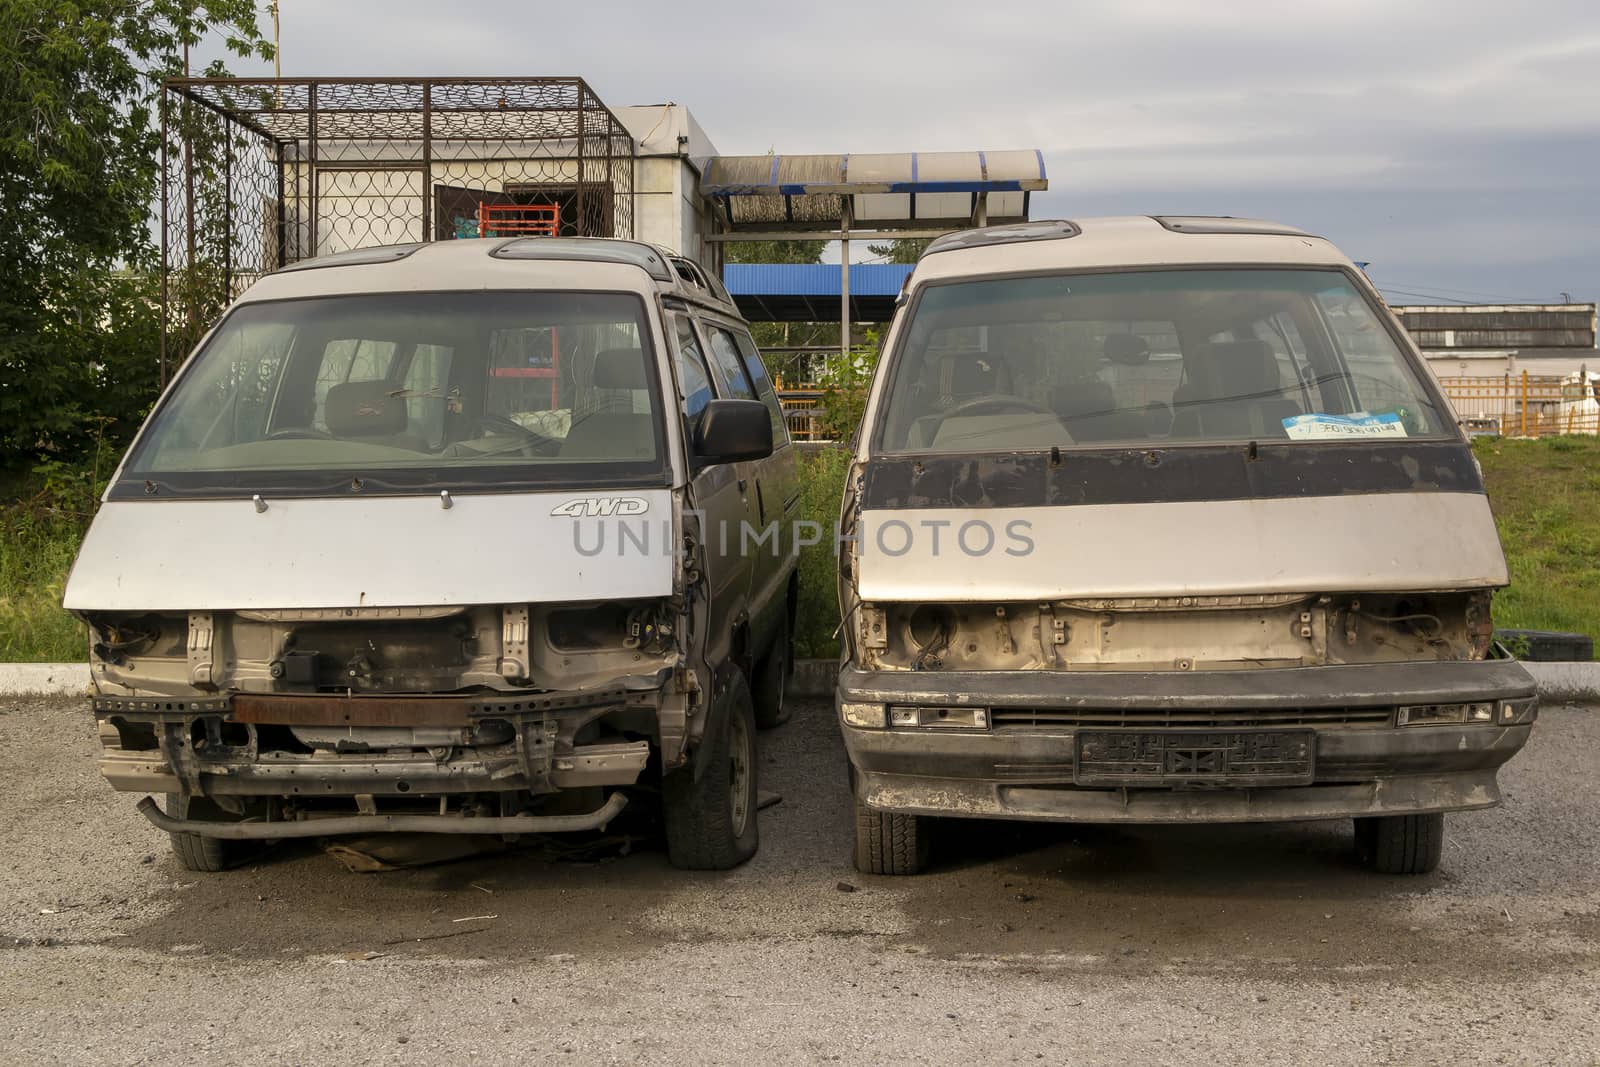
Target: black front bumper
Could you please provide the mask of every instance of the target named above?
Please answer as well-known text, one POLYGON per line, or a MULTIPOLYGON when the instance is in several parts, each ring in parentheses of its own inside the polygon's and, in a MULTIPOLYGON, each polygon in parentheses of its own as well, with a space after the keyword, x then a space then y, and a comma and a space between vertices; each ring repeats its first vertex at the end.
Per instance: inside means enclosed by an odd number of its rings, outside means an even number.
POLYGON ((860 799, 872 808, 935 815, 1099 822, 1267 821, 1394 814, 1490 807, 1500 800, 1495 772, 1528 740, 1532 711, 1508 724, 1499 717, 1504 703, 1530 701, 1536 684, 1514 660, 1491 660, 1212 672, 868 672, 846 667, 838 678, 838 701, 899 707, 983 707, 995 724, 987 730, 842 726, 860 799), (1238 733, 1258 729, 1306 731, 1312 735, 1314 763, 1306 784, 1257 786, 1243 780, 1209 788, 1087 785, 1077 761, 1079 731, 1238 733), (1402 705, 1494 703, 1494 722, 1397 727, 1393 711, 1402 705))

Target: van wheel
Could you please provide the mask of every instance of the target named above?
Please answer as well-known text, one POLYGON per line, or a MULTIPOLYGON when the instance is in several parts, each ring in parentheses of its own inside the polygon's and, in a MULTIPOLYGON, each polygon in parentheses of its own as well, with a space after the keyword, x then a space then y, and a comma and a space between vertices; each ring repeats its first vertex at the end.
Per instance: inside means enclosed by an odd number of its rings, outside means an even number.
MULTIPOLYGON (((246 860, 253 850, 248 847, 254 843, 214 838, 192 833, 170 833, 173 852, 187 871, 207 873, 221 872, 246 860)), ((226 817, 219 809, 199 798, 191 798, 186 810, 177 794, 167 793, 166 797, 165 812, 175 818, 215 818, 226 817)))
POLYGON ((753 694, 756 727, 769 730, 789 720, 790 710, 785 707, 786 686, 790 672, 790 643, 788 619, 786 614, 766 654, 757 666, 753 694))
POLYGON ((862 873, 881 875, 912 875, 920 873, 927 866, 930 852, 930 820, 919 815, 878 811, 867 806, 855 797, 855 847, 854 866, 862 873))
POLYGON ((677 868, 689 870, 727 870, 753 856, 758 846, 755 729, 751 694, 742 672, 734 669, 727 696, 729 711, 720 728, 700 741, 710 746, 703 771, 697 780, 691 767, 675 771, 663 777, 663 805, 669 860, 677 868))
POLYGON ((1393 874, 1425 874, 1434 871, 1440 863, 1444 836, 1444 817, 1441 812, 1398 816, 1359 818, 1354 820, 1357 851, 1362 862, 1380 873, 1393 874))

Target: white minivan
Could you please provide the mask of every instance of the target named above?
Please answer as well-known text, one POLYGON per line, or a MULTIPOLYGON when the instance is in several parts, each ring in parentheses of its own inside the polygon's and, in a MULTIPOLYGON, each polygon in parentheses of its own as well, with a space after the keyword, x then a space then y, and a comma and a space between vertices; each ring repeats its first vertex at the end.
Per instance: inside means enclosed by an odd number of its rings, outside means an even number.
POLYGON ((192 870, 218 870, 237 860, 250 841, 384 831, 508 835, 604 827, 633 796, 661 797, 670 860, 686 868, 727 868, 757 848, 755 726, 781 720, 796 591, 791 515, 798 502, 794 459, 773 385, 727 290, 692 261, 639 242, 526 237, 363 249, 299 263, 262 279, 229 309, 167 389, 115 475, 66 585, 65 604, 88 624, 103 773, 116 789, 166 795, 138 803, 192 870), (743 529, 767 533, 760 552, 742 551, 743 529))
POLYGON ((1497 804, 1497 770, 1526 743, 1537 709, 1532 678, 1493 642, 1490 596, 1509 579, 1479 471, 1447 400, 1366 277, 1328 241, 1279 224, 1228 218, 1137 217, 1030 223, 951 234, 932 243, 911 275, 877 370, 845 494, 839 588, 846 648, 836 696, 856 797, 856 863, 864 872, 910 874, 926 863, 931 816, 1139 823, 1354 818, 1359 852, 1379 871, 1420 873, 1438 865, 1445 812, 1497 804))

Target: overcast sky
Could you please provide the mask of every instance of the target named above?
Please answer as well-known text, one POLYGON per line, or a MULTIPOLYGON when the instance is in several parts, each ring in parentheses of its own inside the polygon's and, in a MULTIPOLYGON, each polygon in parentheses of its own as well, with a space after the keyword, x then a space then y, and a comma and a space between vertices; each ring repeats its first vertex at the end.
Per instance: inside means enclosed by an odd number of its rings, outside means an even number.
POLYGON ((285 75, 582 75, 611 106, 673 101, 690 107, 720 151, 727 154, 1041 148, 1051 189, 1033 198, 1033 217, 1160 213, 1264 216, 1296 224, 1332 238, 1401 303, 1425 294, 1520 300, 1600 297, 1600 5, 1591 0, 1483 3, 1478 0, 1118 0, 1114 3, 828 2, 788 3, 481 0, 281 0, 285 75))

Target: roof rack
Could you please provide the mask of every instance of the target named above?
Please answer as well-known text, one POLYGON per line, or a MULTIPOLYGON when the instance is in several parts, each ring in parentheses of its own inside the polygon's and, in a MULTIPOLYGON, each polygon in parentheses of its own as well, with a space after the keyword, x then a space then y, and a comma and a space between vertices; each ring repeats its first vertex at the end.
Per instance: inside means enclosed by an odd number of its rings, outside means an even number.
POLYGON ((529 260, 591 261, 628 264, 640 267, 658 281, 674 281, 675 276, 671 268, 656 249, 641 243, 623 240, 594 238, 526 237, 511 240, 495 248, 490 254, 498 259, 529 260))
POLYGON ((376 264, 397 261, 407 257, 423 247, 422 243, 412 243, 364 247, 301 260, 279 268, 275 273, 283 273, 332 267, 376 264))
POLYGON ((1314 235, 1294 227, 1265 220, 1222 216, 1151 216, 1152 219, 1171 232, 1195 235, 1244 235, 1309 237, 1314 235))
POLYGON ((944 235, 932 241, 924 251, 923 255, 995 245, 1070 238, 1081 234, 1080 226, 1068 220, 1041 220, 1037 221, 959 231, 944 235))

